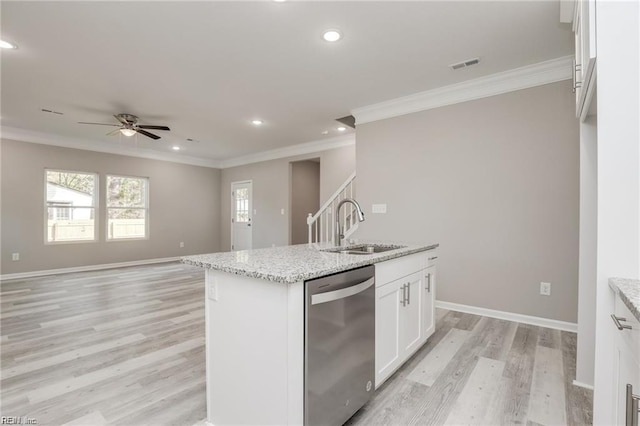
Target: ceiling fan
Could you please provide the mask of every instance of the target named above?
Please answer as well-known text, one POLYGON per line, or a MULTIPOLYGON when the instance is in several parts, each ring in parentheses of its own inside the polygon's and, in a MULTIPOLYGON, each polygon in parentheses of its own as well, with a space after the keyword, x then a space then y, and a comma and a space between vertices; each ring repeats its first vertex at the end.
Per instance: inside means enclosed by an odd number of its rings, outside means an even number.
POLYGON ((166 126, 150 125, 144 125, 138 124, 138 117, 131 114, 118 114, 113 116, 121 123, 119 124, 93 123, 89 122, 78 122, 78 124, 103 125, 108 126, 115 126, 120 128, 106 134, 108 135, 112 135, 119 132, 125 136, 129 137, 138 133, 153 139, 156 140, 161 137, 147 131, 145 129, 154 130, 161 130, 170 131, 170 128, 166 126))

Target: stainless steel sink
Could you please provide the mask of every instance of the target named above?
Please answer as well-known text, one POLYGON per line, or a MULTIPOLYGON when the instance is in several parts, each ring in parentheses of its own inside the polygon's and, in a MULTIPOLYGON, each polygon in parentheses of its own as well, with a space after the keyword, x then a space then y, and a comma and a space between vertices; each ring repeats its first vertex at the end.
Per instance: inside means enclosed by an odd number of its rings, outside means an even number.
POLYGON ((323 251, 327 252, 343 254, 360 255, 369 255, 399 249, 407 246, 393 245, 368 244, 366 245, 360 245, 344 247, 340 247, 322 250, 323 251))

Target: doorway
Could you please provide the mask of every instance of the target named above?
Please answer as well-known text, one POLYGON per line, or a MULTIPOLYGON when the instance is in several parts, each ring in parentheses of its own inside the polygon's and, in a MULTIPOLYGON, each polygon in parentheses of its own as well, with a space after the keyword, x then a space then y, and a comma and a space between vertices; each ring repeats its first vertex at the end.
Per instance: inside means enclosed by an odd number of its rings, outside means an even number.
POLYGON ((291 162, 290 203, 290 244, 302 244, 308 242, 308 234, 307 217, 309 213, 314 214, 319 210, 320 204, 320 159, 316 158, 308 160, 291 162))
POLYGON ((231 251, 247 250, 252 248, 252 181, 231 182, 231 251))

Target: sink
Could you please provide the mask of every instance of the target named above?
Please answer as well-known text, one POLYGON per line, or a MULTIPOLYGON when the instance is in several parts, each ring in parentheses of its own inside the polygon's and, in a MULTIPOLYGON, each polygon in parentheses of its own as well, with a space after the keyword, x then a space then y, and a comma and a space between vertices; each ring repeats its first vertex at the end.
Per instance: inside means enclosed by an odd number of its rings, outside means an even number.
POLYGON ((369 255, 399 249, 407 246, 393 245, 371 244, 364 245, 360 245, 344 247, 338 247, 329 249, 321 250, 327 252, 343 254, 360 255, 369 255))

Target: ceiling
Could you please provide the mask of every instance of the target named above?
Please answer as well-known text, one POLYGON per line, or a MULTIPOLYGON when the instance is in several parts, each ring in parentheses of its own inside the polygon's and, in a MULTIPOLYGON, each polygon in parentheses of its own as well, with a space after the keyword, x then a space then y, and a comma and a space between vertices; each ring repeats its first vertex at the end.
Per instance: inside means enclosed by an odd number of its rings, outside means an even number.
POLYGON ((1 51, 1 126, 50 135, 61 140, 77 140, 98 147, 128 147, 180 157, 219 161, 338 136, 336 119, 350 114, 354 109, 403 96, 571 54, 573 40, 570 26, 559 22, 559 1, 457 1, 367 2, 289 1, 280 3, 267 0, 226 2, 126 2, 55 2, 1 1, 1 38, 19 45, 19 49, 1 51), (139 115, 141 124, 169 125, 171 132, 156 131, 162 138, 156 142, 145 137, 104 136, 111 128, 76 124, 80 121, 114 123, 117 112, 139 115), (343 34, 343 39, 330 45, 321 38, 323 30, 337 27, 343 34), (447 65, 475 57, 482 59, 478 66, 453 71, 447 65), (250 124, 257 117, 265 122, 260 127, 250 124), (60 112, 64 115, 41 112, 42 108, 60 112), (170 150, 175 144, 183 149, 177 153, 170 150))

